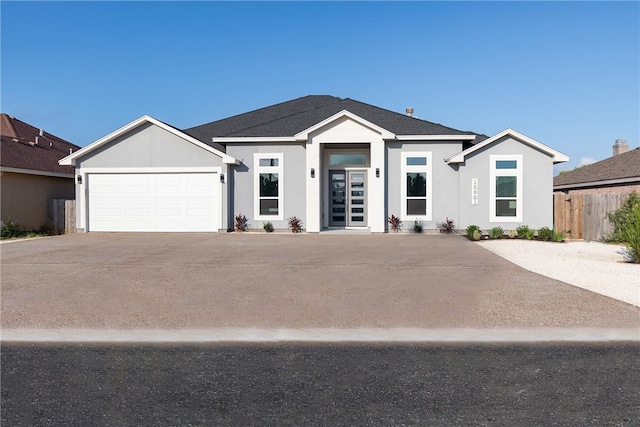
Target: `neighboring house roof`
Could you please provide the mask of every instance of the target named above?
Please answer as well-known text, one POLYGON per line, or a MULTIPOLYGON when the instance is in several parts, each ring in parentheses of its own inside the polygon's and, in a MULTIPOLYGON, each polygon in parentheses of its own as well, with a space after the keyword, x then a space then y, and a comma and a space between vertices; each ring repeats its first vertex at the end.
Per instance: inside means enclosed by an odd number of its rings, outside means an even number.
POLYGON ((74 168, 59 165, 58 160, 70 154, 70 151, 77 151, 80 147, 58 137, 19 120, 9 115, 2 113, 0 117, 0 131, 1 135, 0 156, 0 167, 2 171, 26 173, 39 175, 73 177, 74 168))
POLYGON ((512 129, 509 128, 505 130, 453 156, 446 160, 447 163, 460 163, 464 162, 467 156, 499 140, 504 137, 509 136, 542 152, 552 157, 554 163, 558 163, 565 162, 569 160, 568 156, 553 149, 523 134, 512 129))
MULTIPOLYGON (((329 118, 348 112, 396 135, 454 135, 467 136, 463 139, 473 139, 477 134, 469 131, 462 131, 406 115, 394 112, 347 98, 344 99, 325 95, 310 95, 231 117, 187 129, 184 132, 206 143, 210 143, 213 138, 271 138, 286 137, 290 138, 303 133, 329 118)), ((479 140, 487 137, 481 135, 479 140)))
POLYGON ((587 187, 606 186, 636 182, 640 182, 640 147, 639 147, 624 153, 619 154, 595 163, 581 167, 554 177, 554 189, 558 190, 577 187, 587 187))
POLYGON ((146 123, 155 125, 185 140, 210 152, 222 158, 224 163, 231 164, 240 164, 239 160, 233 158, 211 144, 205 144, 201 141, 183 132, 172 126, 146 115, 145 115, 98 140, 75 152, 63 158, 58 162, 62 165, 75 165, 77 159, 112 141, 117 138, 146 123))

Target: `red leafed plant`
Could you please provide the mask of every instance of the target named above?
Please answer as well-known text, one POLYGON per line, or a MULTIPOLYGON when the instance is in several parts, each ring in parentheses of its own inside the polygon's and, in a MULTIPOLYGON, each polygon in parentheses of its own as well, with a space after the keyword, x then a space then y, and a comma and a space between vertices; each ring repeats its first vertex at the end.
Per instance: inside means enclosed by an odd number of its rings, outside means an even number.
POLYGON ((291 216, 293 217, 288 218, 288 224, 289 230, 290 228, 293 233, 299 233, 303 231, 303 227, 301 219, 300 219, 295 216, 291 216))

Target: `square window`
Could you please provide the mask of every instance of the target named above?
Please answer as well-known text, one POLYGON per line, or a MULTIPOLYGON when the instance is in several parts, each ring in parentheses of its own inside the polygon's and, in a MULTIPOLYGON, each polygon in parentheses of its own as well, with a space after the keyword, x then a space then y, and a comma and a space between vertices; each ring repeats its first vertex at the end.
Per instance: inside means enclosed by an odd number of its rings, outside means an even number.
POLYGON ((407 202, 407 215, 415 215, 422 216, 426 215, 426 199, 407 199, 406 204, 407 202))
POLYGON ((496 216, 501 217, 515 217, 517 212, 516 208, 517 204, 515 199, 511 200, 505 199, 500 200, 496 200, 496 216))
POLYGON ((276 199, 261 199, 260 202, 260 215, 272 215, 277 216, 278 214, 278 200, 276 199))

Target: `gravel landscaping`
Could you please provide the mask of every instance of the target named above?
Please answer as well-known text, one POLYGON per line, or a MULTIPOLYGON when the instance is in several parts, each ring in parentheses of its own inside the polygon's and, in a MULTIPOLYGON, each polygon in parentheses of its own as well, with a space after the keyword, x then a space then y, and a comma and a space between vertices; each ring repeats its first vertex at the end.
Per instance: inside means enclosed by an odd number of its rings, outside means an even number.
POLYGON ((628 263, 620 252, 625 248, 621 245, 578 241, 563 243, 557 243, 511 239, 478 241, 477 244, 511 262, 530 271, 640 307, 640 264, 628 263))

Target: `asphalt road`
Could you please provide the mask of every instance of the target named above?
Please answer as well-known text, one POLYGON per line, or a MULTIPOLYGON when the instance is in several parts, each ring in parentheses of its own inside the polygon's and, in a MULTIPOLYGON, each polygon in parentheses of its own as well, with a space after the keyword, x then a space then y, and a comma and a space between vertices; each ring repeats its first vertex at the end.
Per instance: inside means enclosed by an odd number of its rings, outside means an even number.
POLYGON ((425 425, 433 426, 510 425, 632 426, 640 424, 640 344, 621 343, 566 345, 506 345, 502 344, 326 345, 106 345, 14 344, 4 342, 1 353, 2 407, 2 426, 203 425, 425 425))

